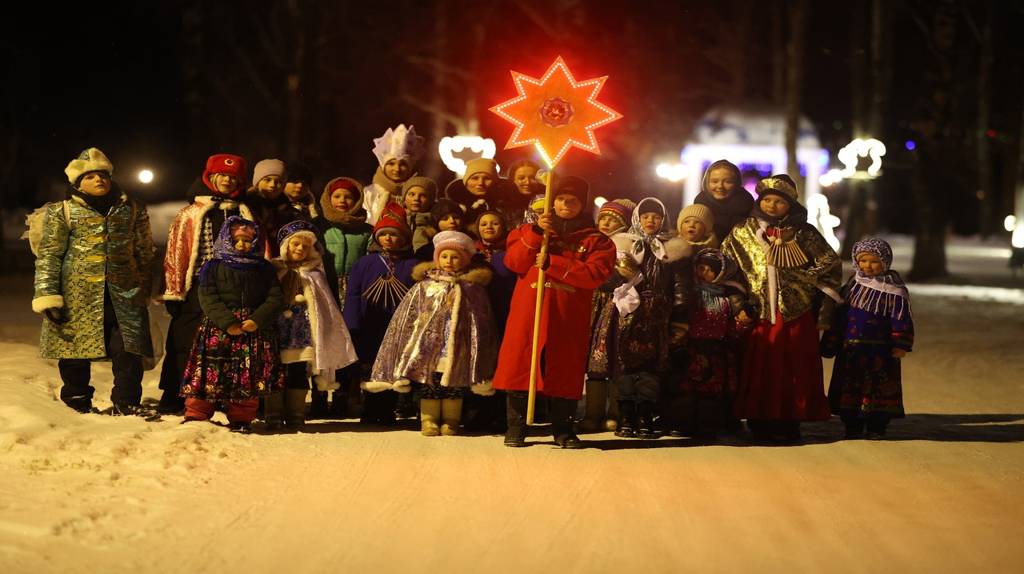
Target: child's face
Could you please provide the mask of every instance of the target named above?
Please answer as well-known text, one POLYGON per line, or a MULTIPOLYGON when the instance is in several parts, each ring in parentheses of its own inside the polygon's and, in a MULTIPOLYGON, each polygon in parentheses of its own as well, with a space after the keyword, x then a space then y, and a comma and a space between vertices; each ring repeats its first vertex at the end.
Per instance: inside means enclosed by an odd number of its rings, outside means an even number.
POLYGON ((760 209, 767 215, 773 217, 781 218, 786 216, 790 210, 789 203, 781 197, 773 194, 769 194, 764 196, 759 202, 760 209))
POLYGON ((495 180, 491 174, 483 172, 478 172, 471 175, 466 182, 466 186, 469 192, 475 196, 484 196, 493 185, 495 180))
POLYGON ((450 214, 443 217, 438 223, 438 227, 439 231, 458 230, 461 228, 461 219, 452 214, 450 214))
POLYGON ((313 248, 313 243, 312 238, 300 236, 290 238, 287 247, 287 258, 291 261, 304 261, 311 255, 313 248))
POLYGON ((234 175, 225 173, 218 173, 212 175, 210 179, 219 194, 229 195, 233 193, 237 190, 239 181, 234 175))
POLYGON ((350 211, 357 201, 356 193, 350 189, 340 188, 333 191, 330 197, 330 201, 333 208, 343 212, 347 212, 350 211))
POLYGON ((885 266, 881 259, 876 255, 872 253, 862 253, 857 255, 856 259, 859 270, 865 275, 871 277, 877 276, 881 274, 885 271, 885 266))
POLYGON ((385 163, 383 167, 383 174, 390 180, 396 182, 403 182, 410 178, 411 172, 411 167, 408 161, 403 159, 392 158, 385 163))
POLYGON ((453 273, 461 271, 467 264, 468 262, 460 252, 453 249, 445 249, 438 255, 438 264, 440 269, 444 271, 453 273))
POLYGON ((537 182, 536 177, 537 169, 528 165, 518 167, 513 176, 513 182, 518 192, 523 195, 531 196, 531 185, 537 182))
POLYGON ((490 214, 486 214, 480 217, 478 224, 478 229, 481 239, 485 241, 494 241, 499 239, 502 235, 504 231, 503 225, 500 219, 496 215, 490 214))
POLYGON ((233 247, 237 252, 247 253, 251 251, 254 239, 254 234, 250 229, 244 228, 239 228, 232 236, 233 247))
POLYGON ((696 217, 685 217, 682 223, 681 230, 684 238, 692 242, 699 242, 708 238, 708 229, 703 221, 696 217))
POLYGON ((276 175, 268 175, 260 180, 257 185, 257 189, 260 193, 260 195, 268 199, 275 199, 280 196, 282 189, 282 184, 280 176, 276 175))
POLYGON ((555 215, 562 219, 572 219, 578 216, 581 212, 583 207, 581 202, 576 196, 568 194, 560 194, 555 197, 553 203, 553 208, 555 215))
POLYGON ((715 168, 708 175, 708 190, 715 199, 723 200, 729 198, 739 185, 733 170, 726 168, 715 168))
POLYGON ((377 234, 376 238, 382 249, 386 252, 396 251, 402 247, 404 243, 403 237, 394 229, 383 229, 377 234))
POLYGON ((616 231, 622 227, 619 222, 614 216, 607 214, 599 215, 598 222, 598 230, 605 235, 609 235, 616 231))
POLYGON ((642 229, 646 234, 651 235, 661 232, 664 216, 655 212, 647 212, 641 214, 639 219, 642 229))
POLYGON ((307 196, 308 191, 304 182, 300 181, 295 181, 293 182, 286 182, 284 186, 284 193, 289 200, 295 202, 304 200, 307 196))
POLYGON ((422 213, 430 210, 431 206, 430 196, 424 188, 419 186, 414 186, 407 190, 404 197, 405 206, 409 212, 416 213, 422 213))
POLYGON ((713 282, 717 275, 714 269, 709 265, 700 262, 695 269, 697 277, 703 281, 709 283, 713 282))
POLYGON ((111 188, 111 178, 107 173, 95 171, 84 175, 79 182, 79 190, 88 195, 93 196, 102 196, 107 194, 111 188))

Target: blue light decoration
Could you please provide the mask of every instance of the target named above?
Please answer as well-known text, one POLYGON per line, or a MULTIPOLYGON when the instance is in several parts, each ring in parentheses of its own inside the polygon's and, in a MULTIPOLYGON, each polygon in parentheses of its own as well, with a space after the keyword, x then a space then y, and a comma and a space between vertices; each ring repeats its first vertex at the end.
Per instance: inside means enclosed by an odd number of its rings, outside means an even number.
POLYGON ((909 151, 914 151, 916 148, 916 142, 913 140, 906 140, 904 144, 905 148, 909 151))

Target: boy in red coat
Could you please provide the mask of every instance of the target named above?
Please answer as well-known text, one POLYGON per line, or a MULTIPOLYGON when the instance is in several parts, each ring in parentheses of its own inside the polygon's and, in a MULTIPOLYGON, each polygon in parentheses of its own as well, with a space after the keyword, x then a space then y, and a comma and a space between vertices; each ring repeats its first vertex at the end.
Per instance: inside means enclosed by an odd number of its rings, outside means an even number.
POLYGON ((540 366, 536 388, 550 398, 550 415, 555 443, 562 448, 578 448, 583 446, 573 430, 573 416, 582 393, 589 349, 590 309, 593 290, 603 284, 613 270, 616 253, 614 244, 594 227, 586 181, 568 175, 560 180, 554 191, 553 210, 540 216, 536 225, 524 224, 508 235, 505 265, 518 276, 493 384, 494 388, 509 391, 507 395, 508 429, 504 439, 507 447, 525 446, 527 398, 529 385, 538 267, 545 268, 545 288, 539 334, 540 366), (548 255, 542 258, 540 251, 544 231, 550 232, 548 255))

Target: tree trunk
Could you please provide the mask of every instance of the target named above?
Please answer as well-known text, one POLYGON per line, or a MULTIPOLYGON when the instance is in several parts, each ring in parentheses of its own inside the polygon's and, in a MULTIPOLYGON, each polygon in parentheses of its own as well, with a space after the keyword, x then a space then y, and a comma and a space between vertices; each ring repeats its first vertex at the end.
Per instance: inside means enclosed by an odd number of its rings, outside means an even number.
POLYGON ((787 157, 787 171, 796 183, 802 199, 805 191, 797 160, 797 143, 799 132, 799 126, 801 103, 801 91, 803 80, 803 59, 807 0, 794 0, 790 6, 790 26, 787 47, 786 90, 786 102, 785 109, 786 121, 785 142, 787 157))
POLYGON ((786 42, 785 38, 784 13, 785 8, 782 0, 776 0, 769 5, 771 12, 772 38, 772 102, 781 106, 785 98, 785 72, 786 68, 785 55, 785 48, 786 42))
MULTIPOLYGON (((887 115, 892 73, 890 50, 890 6, 883 0, 873 0, 871 16, 871 43, 870 47, 871 99, 868 109, 868 136, 885 141, 885 130, 884 119, 887 115)), ((865 203, 863 231, 865 235, 875 235, 878 230, 878 215, 877 184, 872 179, 865 184, 865 203)))
MULTIPOLYGON (((866 90, 867 82, 867 72, 866 52, 864 44, 867 7, 866 0, 856 0, 851 7, 850 38, 851 106, 851 133, 853 138, 864 137, 867 132, 868 118, 866 90)), ((863 181, 851 179, 846 181, 847 200, 843 223, 844 233, 841 254, 844 258, 850 257, 854 243, 864 236, 867 198, 863 181)))
MULTIPOLYGON (((447 2, 434 2, 434 28, 433 57, 438 61, 447 61, 448 7, 447 2)), ((436 110, 446 109, 447 73, 436 72, 430 75, 433 80, 432 107, 436 110)), ((439 114, 432 114, 432 142, 438 145, 442 138, 448 136, 448 123, 445 117, 439 114)), ((439 162, 429 162, 427 169, 427 174, 436 181, 440 181, 447 168, 439 162)))
POLYGON ((979 55, 977 89, 977 124, 975 128, 978 173, 979 219, 979 232, 984 238, 992 234, 994 225, 994 206, 995 196, 993 182, 991 150, 987 133, 990 123, 991 106, 990 83, 993 61, 993 45, 992 32, 995 7, 992 0, 986 0, 978 7, 983 11, 982 22, 979 37, 980 46, 979 55))
POLYGON ((306 53, 306 33, 303 10, 298 0, 291 0, 288 4, 288 14, 291 32, 294 39, 289 69, 286 75, 286 125, 285 148, 286 157, 290 159, 299 159, 301 151, 303 100, 303 87, 302 82, 306 53))

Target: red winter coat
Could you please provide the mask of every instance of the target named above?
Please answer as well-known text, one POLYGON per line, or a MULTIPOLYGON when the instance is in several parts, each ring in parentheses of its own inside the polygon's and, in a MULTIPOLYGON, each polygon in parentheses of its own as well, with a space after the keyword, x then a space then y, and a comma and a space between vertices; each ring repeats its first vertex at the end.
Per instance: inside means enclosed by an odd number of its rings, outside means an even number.
MULTIPOLYGON (((592 291, 603 284, 613 270, 616 254, 615 246, 609 239, 592 228, 586 228, 560 240, 552 235, 549 248, 550 262, 544 279, 551 285, 545 287, 539 334, 543 369, 538 374, 537 389, 549 396, 572 399, 581 399, 589 349, 592 291)), ((509 233, 504 264, 518 276, 493 384, 495 389, 528 391, 536 297, 535 287, 538 270, 535 265, 543 236, 528 223, 509 233)))

